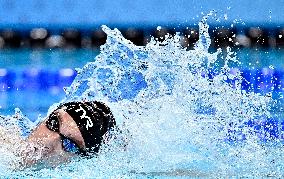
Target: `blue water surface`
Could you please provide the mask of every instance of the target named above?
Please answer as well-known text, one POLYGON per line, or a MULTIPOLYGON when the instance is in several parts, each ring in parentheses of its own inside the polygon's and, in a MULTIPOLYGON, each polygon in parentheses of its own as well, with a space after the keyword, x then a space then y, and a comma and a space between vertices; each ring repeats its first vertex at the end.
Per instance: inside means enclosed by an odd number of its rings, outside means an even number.
MULTIPOLYGON (((22 49, 11 50, 11 49, 1 50, 0 57, 0 114, 4 115, 13 114, 16 107, 20 108, 25 115, 32 120, 36 120, 39 115, 45 115, 49 106, 63 99, 65 95, 63 87, 68 87, 72 82, 76 75, 76 68, 82 68, 88 62, 93 61, 98 53, 99 55, 99 50, 88 49, 64 50, 57 49, 53 50, 45 49, 40 50, 22 49)), ((232 66, 241 71, 244 78, 242 85, 243 90, 252 91, 263 94, 273 91, 274 95, 279 98, 284 90, 282 82, 284 78, 284 52, 280 50, 270 50, 236 49, 237 59, 242 63, 238 64, 231 64, 232 66)), ((135 79, 137 83, 132 83, 128 75, 124 76, 119 85, 124 92, 120 98, 129 99, 135 96, 139 90, 132 90, 144 88, 146 84, 143 80, 141 74, 136 74, 135 79)), ((108 73, 102 72, 101 79, 111 78, 108 73)), ((138 56, 143 59, 143 55, 138 56)), ((221 67, 223 64, 219 63, 221 67)))

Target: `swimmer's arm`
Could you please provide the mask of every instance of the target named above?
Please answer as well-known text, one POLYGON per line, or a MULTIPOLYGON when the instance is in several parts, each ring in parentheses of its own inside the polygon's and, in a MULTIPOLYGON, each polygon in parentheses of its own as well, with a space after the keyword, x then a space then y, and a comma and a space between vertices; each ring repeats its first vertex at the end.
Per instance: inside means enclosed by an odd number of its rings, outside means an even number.
POLYGON ((17 136, 17 133, 12 133, 2 126, 0 126, 0 146, 1 150, 6 151, 6 153, 5 155, 9 157, 10 155, 11 160, 9 164, 9 165, 11 168, 16 170, 20 168, 21 163, 20 148, 21 148, 23 143, 23 139, 19 136, 17 136))
MULTIPOLYGON (((15 130, 12 130, 12 129, 8 131, 6 128, 1 125, 0 126, 0 142, 2 142, 6 141, 12 143, 18 143, 23 141, 23 140, 20 136, 18 129, 19 128, 15 128, 15 130), (13 133, 10 132, 13 131, 13 133)), ((0 121, 5 120, 6 116, 4 116, 0 115, 0 121)))
MULTIPOLYGON (((33 147, 29 147, 28 142, 21 137, 19 131, 16 130, 14 133, 11 133, 11 131, 0 125, 0 147, 6 150, 7 150, 19 159, 13 163, 10 164, 12 164, 14 169, 16 170, 20 170, 31 166, 32 164, 33 166, 34 161, 30 159, 29 154, 30 153, 32 153, 31 148, 33 147)), ((0 120, 4 120, 6 118, 0 115, 0 120)))
POLYGON ((0 126, 0 142, 1 144, 8 143, 6 144, 10 143, 9 144, 21 143, 23 141, 21 137, 16 135, 14 135, 7 131, 7 129, 3 128, 5 127, 0 126))

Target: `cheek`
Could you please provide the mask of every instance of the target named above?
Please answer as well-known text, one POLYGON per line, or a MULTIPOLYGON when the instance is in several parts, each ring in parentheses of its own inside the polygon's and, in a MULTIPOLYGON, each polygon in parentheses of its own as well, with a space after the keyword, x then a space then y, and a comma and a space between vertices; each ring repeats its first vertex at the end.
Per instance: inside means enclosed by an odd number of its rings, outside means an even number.
POLYGON ((49 153, 47 153, 43 159, 50 164, 52 165, 50 166, 55 166, 61 163, 63 163, 71 161, 75 154, 70 153, 66 152, 63 150, 61 145, 56 145, 58 146, 54 146, 53 150, 49 151, 49 153))
POLYGON ((27 165, 30 165, 35 164, 39 162, 48 161, 54 157, 55 156, 57 156, 58 159, 58 154, 62 153, 59 151, 61 150, 60 145, 58 142, 49 142, 45 140, 39 140, 39 141, 28 143, 26 144, 25 149, 22 150, 21 153, 24 159, 24 163, 27 165))
POLYGON ((43 138, 38 138, 36 145, 35 143, 36 150, 35 148, 35 153, 41 156, 40 158, 47 157, 51 155, 53 155, 57 153, 61 153, 62 152, 61 141, 56 137, 45 137, 43 138))

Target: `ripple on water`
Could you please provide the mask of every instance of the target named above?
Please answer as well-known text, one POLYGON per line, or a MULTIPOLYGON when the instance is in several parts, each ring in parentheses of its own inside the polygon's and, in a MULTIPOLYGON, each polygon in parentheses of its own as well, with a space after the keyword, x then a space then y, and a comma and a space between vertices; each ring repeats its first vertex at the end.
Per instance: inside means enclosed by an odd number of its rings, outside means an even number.
MULTIPOLYGON (((213 53, 207 52, 211 42, 205 18, 199 24, 199 40, 196 44, 194 50, 186 50, 179 45, 180 35, 168 36, 162 43, 153 39, 144 47, 136 46, 122 36, 121 32, 116 29, 112 30, 105 26, 101 26, 107 35, 107 42, 101 47, 101 51, 94 61, 87 64, 81 69, 77 69, 78 75, 70 87, 66 88, 66 97, 61 101, 84 100, 101 100, 110 106, 117 121, 119 130, 113 132, 114 139, 105 144, 96 158, 79 160, 51 169, 46 168, 39 171, 30 171, 12 172, 13 175, 36 177, 86 177, 114 177, 119 178, 147 176, 193 176, 214 177, 237 176, 270 176, 281 177, 283 172, 283 155, 281 141, 275 139, 270 143, 270 138, 266 136, 267 142, 263 142, 263 138, 266 134, 264 128, 257 129, 248 124, 257 124, 266 119, 271 118, 270 105, 273 99, 254 93, 243 91, 241 87, 242 78, 240 73, 230 74, 230 68, 228 64, 237 62, 229 47, 225 52, 220 49, 213 53), (225 53, 224 66, 215 69, 217 61, 225 53), (212 76, 212 70, 217 72, 212 76), (232 82, 228 84, 228 78, 232 82)), ((56 106, 54 105, 49 112, 56 106)))

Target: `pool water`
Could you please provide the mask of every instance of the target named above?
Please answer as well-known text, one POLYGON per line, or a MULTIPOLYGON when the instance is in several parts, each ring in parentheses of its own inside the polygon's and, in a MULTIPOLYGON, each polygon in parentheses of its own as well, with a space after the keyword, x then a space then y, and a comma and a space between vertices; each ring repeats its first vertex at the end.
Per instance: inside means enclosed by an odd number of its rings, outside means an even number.
POLYGON ((0 56, 0 67, 5 68, 11 70, 23 70, 33 68, 43 69, 56 70, 63 68, 79 68, 84 66, 88 62, 93 60, 100 51, 97 49, 35 49, 22 48, 18 49, 2 49, 0 56))
MULTIPOLYGON (((21 109, 31 120, 35 120, 40 114, 43 115, 47 112, 48 107, 54 103, 60 101, 65 95, 63 88, 69 86, 72 82, 76 75, 75 68, 81 68, 88 62, 94 60, 99 53, 99 49, 72 49, 68 50, 58 49, 41 49, 37 50, 27 49, 7 49, 0 52, 0 88, 2 89, 0 93, 1 98, 0 105, 0 114, 6 115, 14 113, 14 109, 17 107, 21 109)), ((256 71, 266 71, 267 76, 258 82, 260 83, 264 80, 267 84, 273 77, 274 72, 281 76, 273 83, 281 88, 282 83, 280 82, 284 73, 283 68, 284 70, 284 51, 280 50, 258 49, 235 49, 237 59, 242 63, 240 64, 231 64, 244 73, 247 79, 252 83, 256 80, 252 77, 256 75, 256 71)), ((265 92, 270 91, 271 85, 266 90, 263 88, 258 91, 255 87, 256 92, 265 92)))
POLYGON ((16 107, 21 109, 25 115, 26 115, 32 120, 36 120, 39 114, 46 114, 48 107, 54 103, 60 101, 64 96, 64 92, 63 87, 69 86, 72 82, 76 75, 75 68, 81 68, 89 61, 93 61, 96 56, 99 52, 98 50, 88 49, 77 49, 73 50, 51 49, 53 50, 45 49, 34 50, 28 49, 7 49, 0 52, 0 86, 1 90, 0 95, 1 102, 0 103, 1 108, 0 113, 3 115, 13 114, 16 107))
MULTIPOLYGON (((111 108, 120 129, 119 133, 114 133, 115 139, 102 146, 100 153, 97 157, 73 162, 54 169, 46 169, 38 171, 19 171, 18 176, 77 178, 85 174, 94 178, 175 177, 193 177, 197 176, 222 178, 231 177, 283 177, 284 166, 282 144, 284 139, 283 130, 283 122, 277 112, 281 112, 281 107, 273 98, 280 99, 283 90, 280 82, 282 77, 281 65, 277 65, 279 59, 284 58, 281 51, 270 51, 246 50, 238 51, 237 55, 242 63, 237 62, 233 52, 229 49, 219 50, 213 53, 209 52, 210 40, 208 32, 208 25, 204 22, 199 22, 200 32, 199 39, 194 50, 188 51, 180 48, 178 35, 168 39, 164 42, 151 41, 146 47, 137 47, 122 37, 121 33, 117 30, 112 30, 104 25, 103 30, 109 35, 106 44, 102 46, 99 55, 89 51, 97 57, 93 60, 87 60, 92 62, 84 64, 75 73, 73 69, 77 64, 55 67, 54 71, 44 65, 29 69, 32 75, 23 75, 26 69, 17 69, 16 74, 20 74, 21 78, 33 77, 25 83, 18 83, 9 88, 5 83, 2 93, 6 95, 6 110, 14 108, 15 101, 20 101, 17 107, 23 108, 23 115, 30 115, 43 114, 50 104, 60 101, 85 100, 98 100, 104 102, 111 108), (46 72, 59 78, 66 78, 62 81, 49 78, 45 84, 41 77, 42 72, 46 72), (65 89, 66 96, 61 88, 64 81, 76 77, 69 87, 65 89), (266 53, 270 59, 275 60, 270 63, 254 60, 263 58, 266 53), (30 101, 32 95, 38 101, 30 101), (247 58, 251 59, 251 64, 247 64, 247 58), (41 79, 33 81, 35 76, 41 79), (29 83, 33 88, 26 87, 29 83)), ((75 55, 76 51, 63 51, 75 55)), ((53 52, 42 52, 52 56, 53 52)))

